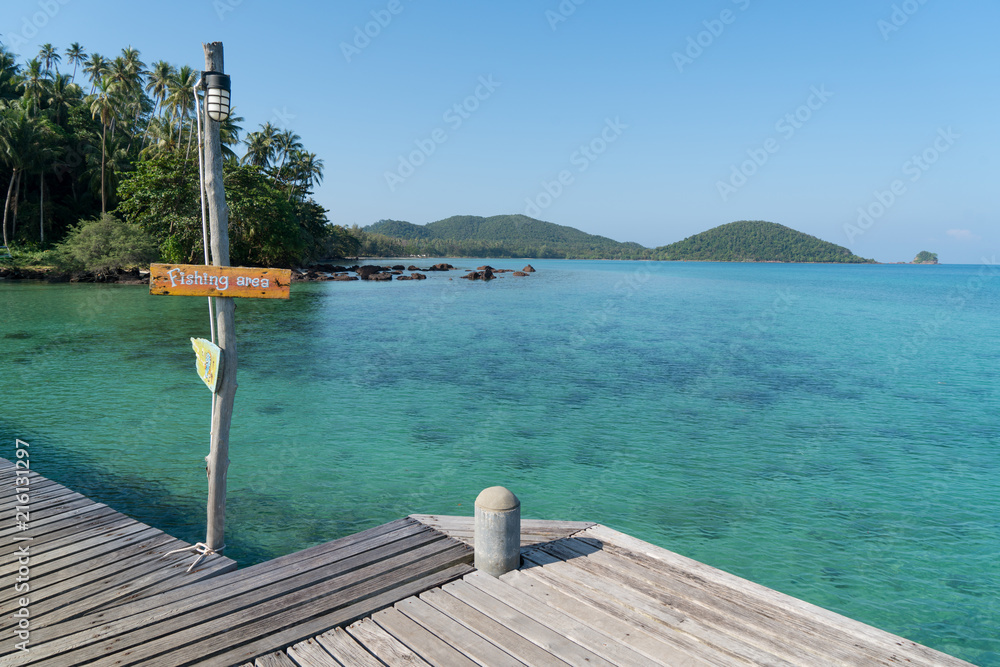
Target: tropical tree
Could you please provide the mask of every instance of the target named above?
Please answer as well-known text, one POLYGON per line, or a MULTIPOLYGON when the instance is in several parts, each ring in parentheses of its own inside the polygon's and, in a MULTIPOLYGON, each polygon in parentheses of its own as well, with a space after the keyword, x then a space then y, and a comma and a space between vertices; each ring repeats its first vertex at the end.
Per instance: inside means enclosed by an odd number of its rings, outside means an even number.
POLYGON ((98 85, 97 92, 90 96, 89 100, 92 117, 99 118, 102 126, 101 146, 102 152, 100 173, 102 213, 107 213, 106 170, 107 131, 114 121, 117 111, 116 83, 109 76, 105 76, 98 85))
MULTIPOLYGON (((168 85, 169 92, 165 102, 177 124, 178 141, 182 134, 184 123, 194 108, 195 96, 194 88, 196 81, 196 72, 189 66, 185 65, 180 68, 171 79, 168 85)), ((188 145, 190 150, 191 137, 193 133, 189 131, 189 141, 188 145)))
POLYGON ((77 65, 85 63, 87 56, 82 46, 77 42, 73 42, 66 51, 67 61, 68 63, 73 65, 72 81, 75 83, 75 77, 77 65))
POLYGON ((42 62, 36 58, 28 62, 24 73, 18 86, 23 92, 24 96, 30 103, 30 108, 37 112, 41 107, 42 99, 45 94, 48 81, 44 71, 42 62))
POLYGON ((276 149, 276 155, 280 156, 281 160, 278 166, 279 170, 283 167, 288 160, 295 152, 303 149, 300 136, 288 128, 276 134, 274 142, 276 149))
POLYGON ((63 125, 69 110, 72 106, 80 102, 82 96, 82 92, 79 87, 71 81, 71 76, 67 74, 59 74, 52 80, 47 92, 46 103, 56 125, 63 125))
POLYGON ((314 153, 302 150, 293 152, 289 165, 290 176, 289 193, 289 198, 296 194, 303 199, 309 194, 310 188, 322 182, 324 165, 322 160, 314 153))
POLYGON ((19 76, 20 68, 17 63, 14 54, 10 52, 0 43, 0 100, 5 100, 14 99, 17 95, 17 88, 19 81, 19 76))
POLYGON ((83 70, 89 77, 92 84, 90 94, 93 94, 98 84, 108 71, 109 65, 108 60, 98 53, 94 53, 90 55, 89 60, 85 61, 83 70))
POLYGON ((249 133, 244 140, 247 149, 241 161, 244 164, 249 164, 266 170, 276 155, 278 130, 269 122, 261 125, 261 130, 249 133))
POLYGON ((220 123, 220 139, 223 157, 225 160, 234 159, 238 159, 236 154, 231 147, 240 144, 239 134, 242 132, 242 127, 237 123, 241 123, 245 120, 243 117, 235 115, 235 107, 233 107, 228 117, 220 123))
POLYGON ((32 117, 27 106, 19 101, 11 101, 0 112, 0 155, 7 167, 11 169, 11 175, 7 190, 2 224, 4 244, 9 246, 8 221, 12 202, 19 187, 20 177, 25 168, 31 165, 38 141, 38 124, 36 119, 32 117))
POLYGON ((50 42, 42 46, 39 53, 39 57, 44 64, 45 72, 49 74, 58 74, 58 63, 61 61, 61 57, 58 51, 50 42), (55 69, 53 71, 53 65, 55 65, 55 69))

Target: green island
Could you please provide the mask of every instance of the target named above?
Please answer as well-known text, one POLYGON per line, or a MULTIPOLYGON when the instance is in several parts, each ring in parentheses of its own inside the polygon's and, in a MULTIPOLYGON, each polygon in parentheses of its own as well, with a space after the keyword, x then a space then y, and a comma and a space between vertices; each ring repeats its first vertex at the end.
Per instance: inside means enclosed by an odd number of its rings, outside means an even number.
POLYGON ((588 234, 574 228, 541 221, 522 215, 503 215, 485 218, 474 216, 456 216, 421 226, 401 221, 383 220, 362 229, 348 230, 360 237, 362 254, 380 257, 419 255, 457 257, 509 257, 587 259, 634 259, 680 261, 845 263, 874 263, 874 260, 858 257, 845 248, 775 223, 763 221, 739 221, 722 225, 672 244, 650 249, 635 243, 623 243, 601 236, 588 234))

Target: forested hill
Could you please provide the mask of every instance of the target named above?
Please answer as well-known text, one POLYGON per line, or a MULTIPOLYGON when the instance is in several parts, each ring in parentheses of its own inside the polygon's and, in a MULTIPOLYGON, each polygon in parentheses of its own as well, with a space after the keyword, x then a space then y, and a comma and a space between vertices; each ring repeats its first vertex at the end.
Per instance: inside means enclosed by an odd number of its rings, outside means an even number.
POLYGON ((622 243, 606 237, 588 234, 574 228, 538 220, 519 214, 487 217, 471 216, 455 216, 423 225, 416 225, 405 221, 383 220, 363 228, 362 254, 378 256, 409 255, 496 257, 637 259, 648 258, 650 250, 636 243, 622 243))
POLYGON ((736 262, 815 262, 838 263, 874 263, 874 260, 866 259, 855 255, 848 249, 778 224, 764 221, 738 221, 716 227, 672 244, 654 249, 651 255, 652 259, 671 260, 736 262))

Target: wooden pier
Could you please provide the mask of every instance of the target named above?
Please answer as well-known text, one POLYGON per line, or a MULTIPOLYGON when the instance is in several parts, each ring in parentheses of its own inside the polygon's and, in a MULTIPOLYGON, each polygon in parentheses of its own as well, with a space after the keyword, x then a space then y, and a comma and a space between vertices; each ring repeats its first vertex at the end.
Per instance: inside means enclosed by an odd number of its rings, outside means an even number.
POLYGON ((211 556, 187 575, 191 554, 161 559, 162 554, 185 544, 31 472, 31 520, 28 532, 14 528, 13 464, 0 458, 3 570, 2 605, 5 640, 0 645, 0 665, 196 665, 272 667, 363 665, 869 665, 957 666, 969 664, 931 649, 744 580, 595 523, 522 521, 522 567, 495 579, 472 568, 473 518, 415 515, 241 570, 224 557, 211 556), (30 543, 30 653, 14 649, 12 615, 20 604, 14 590, 17 549, 30 543), (32 536, 30 542, 12 542, 16 534, 32 536))

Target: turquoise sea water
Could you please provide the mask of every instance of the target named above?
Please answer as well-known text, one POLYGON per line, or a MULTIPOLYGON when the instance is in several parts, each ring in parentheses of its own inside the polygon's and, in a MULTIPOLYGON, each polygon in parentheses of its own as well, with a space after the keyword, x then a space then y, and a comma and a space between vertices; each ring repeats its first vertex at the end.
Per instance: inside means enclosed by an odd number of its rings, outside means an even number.
MULTIPOLYGON (((532 261, 539 272, 528 278, 505 277, 484 285, 437 273, 421 283, 296 283, 289 302, 238 300, 239 382, 231 441, 226 553, 245 566, 413 513, 471 514, 479 490, 500 483, 520 496, 525 517, 594 520, 746 578, 982 665, 1000 665, 1000 269, 984 266, 866 266, 532 261)), ((149 296, 145 287, 0 282, 0 455, 12 457, 14 437, 29 441, 34 469, 187 541, 203 540, 210 395, 196 375, 189 337, 209 335, 205 299, 149 296)), ((520 269, 524 262, 489 260, 495 266, 520 269)), ((449 260, 472 269, 487 260, 449 260)))

